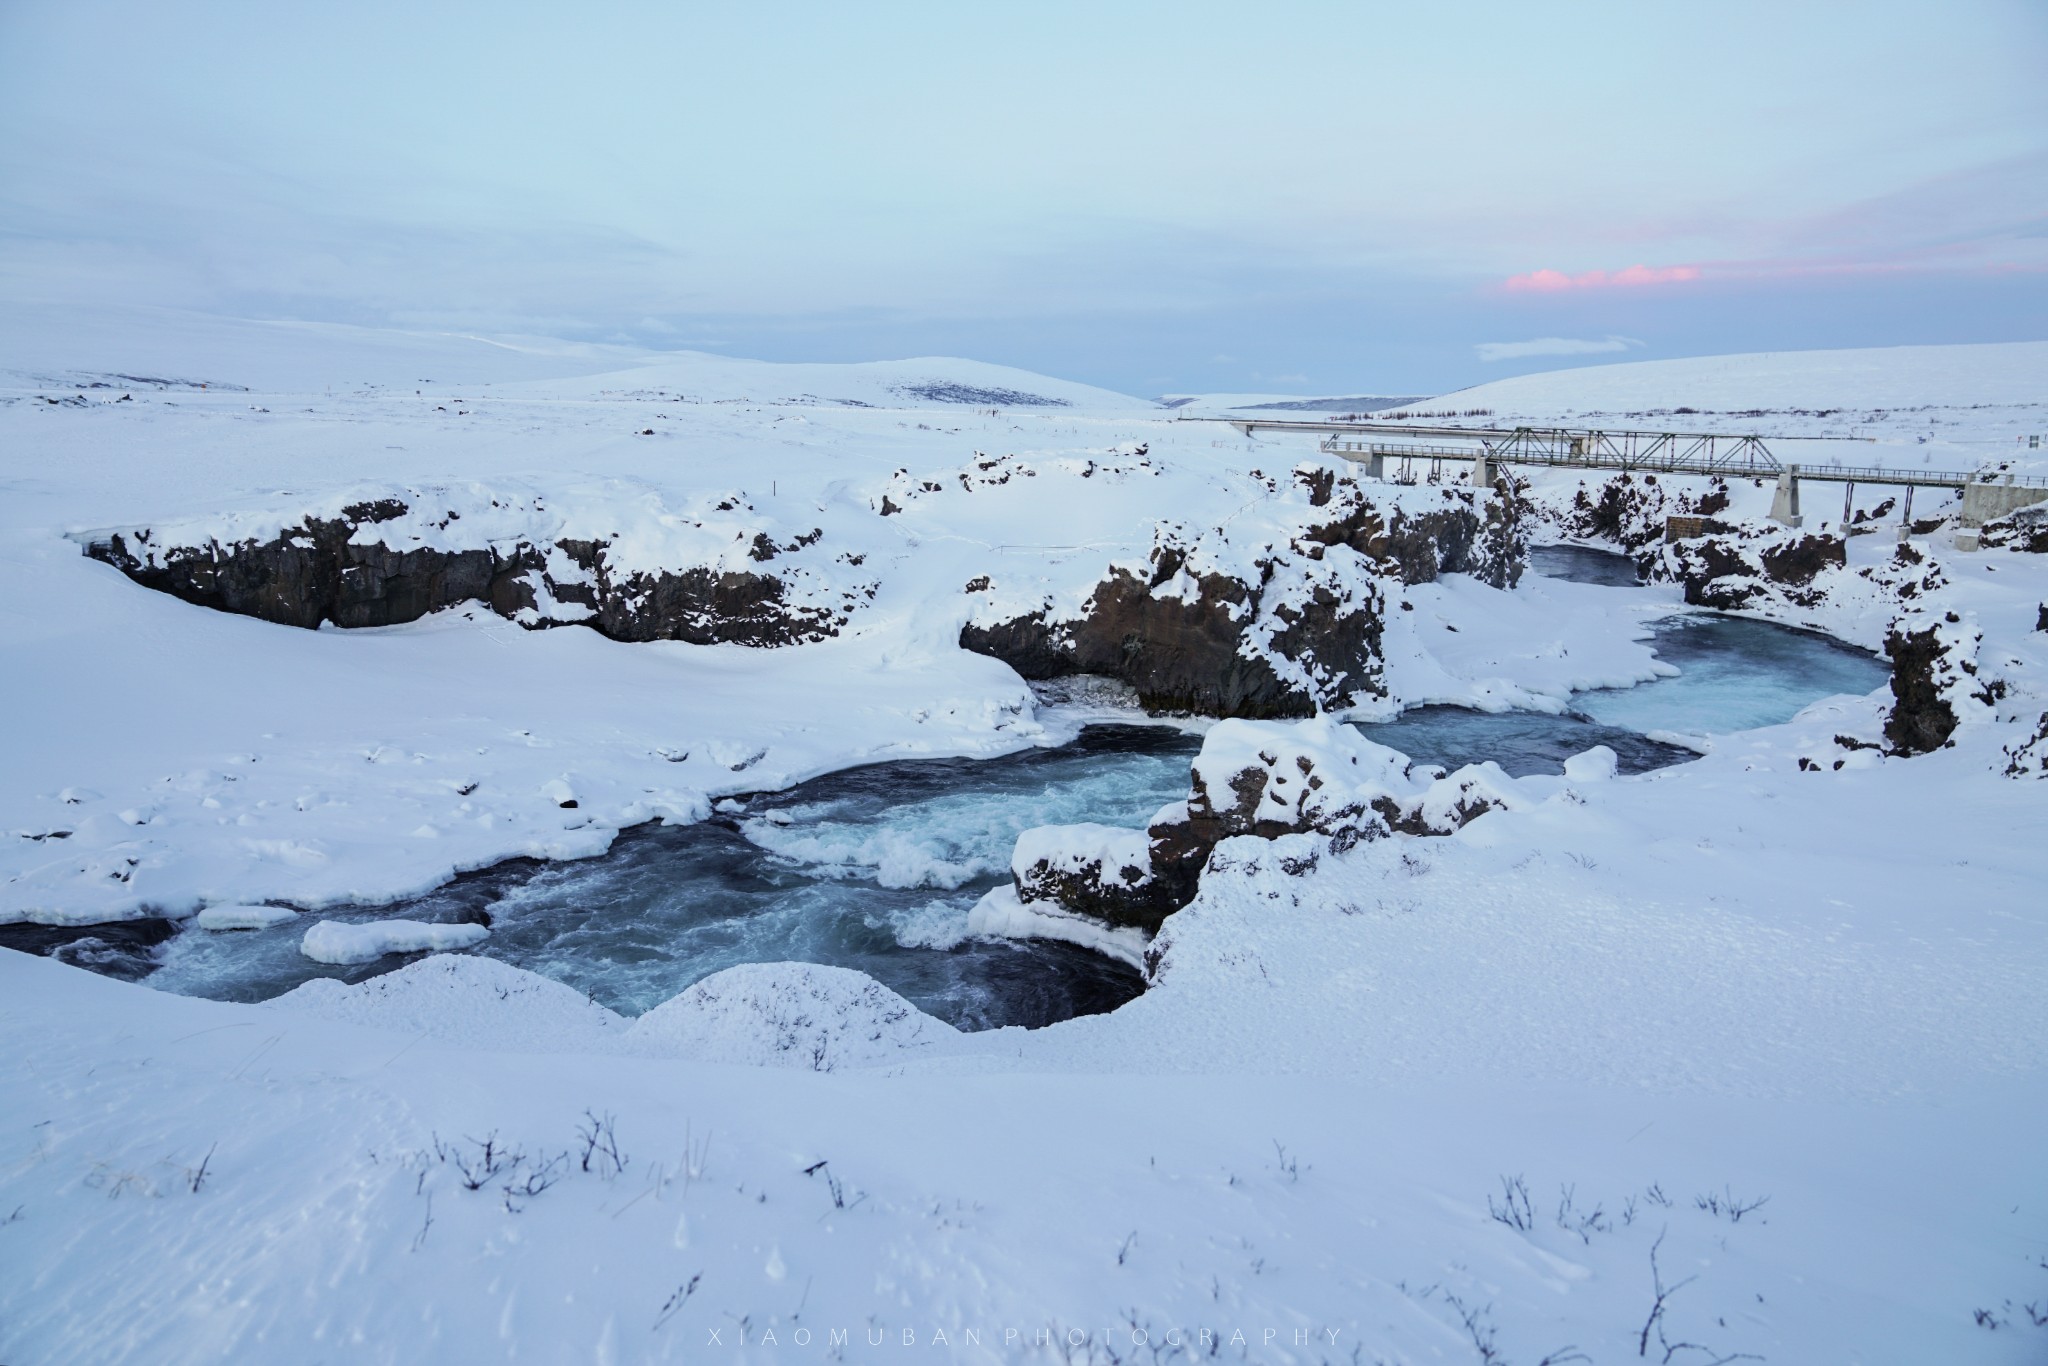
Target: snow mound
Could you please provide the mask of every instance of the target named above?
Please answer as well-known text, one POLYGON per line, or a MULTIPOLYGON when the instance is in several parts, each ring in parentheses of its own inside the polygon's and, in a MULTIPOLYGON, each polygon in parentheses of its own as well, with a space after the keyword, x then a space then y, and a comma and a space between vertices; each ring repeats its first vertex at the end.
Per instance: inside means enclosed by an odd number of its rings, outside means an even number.
POLYGON ((213 905, 198 912, 195 922, 200 929, 223 931, 267 928, 296 918, 299 913, 291 908, 266 905, 213 905))
POLYGON ((325 978, 307 982, 270 1003, 272 1007, 303 1012, 332 1020, 399 1031, 461 1046, 540 1050, 574 1050, 592 1047, 624 1025, 624 1019, 562 983, 491 959, 464 955, 436 955, 364 982, 350 985, 325 978))
POLYGON ((1618 769, 1618 756, 1615 750, 1604 744, 1595 746, 1579 754, 1567 758, 1563 764, 1565 777, 1574 782, 1604 781, 1615 776, 1618 769))
POLYGON ((308 930, 301 944, 302 955, 319 962, 341 965, 365 964, 387 954, 432 950, 439 951, 470 947, 488 937, 488 928, 477 924, 433 924, 402 919, 355 924, 323 920, 308 930))
POLYGON ((960 1033, 861 972, 800 962, 737 965, 708 977, 635 1021, 627 1038, 636 1051, 676 1055, 702 1061, 823 1071, 891 1063, 956 1039, 960 1033))

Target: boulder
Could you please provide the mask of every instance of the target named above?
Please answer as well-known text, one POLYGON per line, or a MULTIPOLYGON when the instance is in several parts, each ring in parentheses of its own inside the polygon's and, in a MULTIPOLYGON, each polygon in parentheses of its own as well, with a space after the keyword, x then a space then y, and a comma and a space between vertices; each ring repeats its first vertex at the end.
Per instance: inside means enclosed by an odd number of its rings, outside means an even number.
POLYGON ((1144 832, 1092 825, 1044 827, 1021 836, 1011 866, 1019 901, 1048 901, 1109 923, 1156 931, 1164 917, 1193 899, 1212 851, 1224 840, 1245 835, 1267 840, 1305 834, 1327 837, 1335 850, 1395 834, 1447 836, 1487 811, 1528 804, 1515 781, 1491 762, 1450 772, 1416 763, 1327 715, 1296 724, 1228 719, 1211 730, 1191 768, 1189 798, 1160 810, 1144 832))
POLYGON ((1154 875, 1147 832, 1095 824, 1038 827, 1020 834, 1012 855, 1012 878, 1020 903, 1050 902, 1112 925, 1155 930, 1164 917, 1184 902, 1173 899, 1169 885, 1154 875))
POLYGON ((1980 679, 1976 653, 1982 637, 1972 618, 1955 613, 1913 609, 1901 615, 1888 631, 1884 648, 1892 663, 1891 688, 1895 699, 1884 725, 1885 737, 1895 752, 1908 755, 1926 753, 1952 743, 1953 732, 1967 720, 1987 719, 2003 687, 1980 679))

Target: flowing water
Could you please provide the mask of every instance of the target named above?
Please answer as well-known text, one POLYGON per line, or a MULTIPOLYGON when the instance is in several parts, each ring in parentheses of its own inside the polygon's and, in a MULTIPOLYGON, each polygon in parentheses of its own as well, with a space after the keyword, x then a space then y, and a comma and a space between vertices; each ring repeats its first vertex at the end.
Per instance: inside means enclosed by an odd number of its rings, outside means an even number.
POLYGON ((1529 553, 1529 570, 1539 576, 1604 586, 1633 587, 1639 583, 1639 574, 1632 558, 1624 554, 1579 546, 1556 545, 1531 547, 1529 553))
MULTIPOLYGON (((397 955, 352 968, 315 964, 298 950, 312 919, 489 920, 491 935, 474 950, 559 980, 626 1014, 639 1014, 715 971, 740 963, 799 960, 857 968, 961 1029, 1040 1024, 1115 1008, 1143 990, 1141 975, 1123 963, 1066 943, 968 937, 967 910, 1006 876, 1015 836, 1032 826, 1089 821, 1139 827, 1163 804, 1184 798, 1197 738, 1163 726, 1093 725, 1067 746, 990 760, 919 760, 867 765, 749 800, 708 822, 690 826, 649 825, 623 833, 604 857, 567 863, 515 860, 398 904, 309 915, 270 929, 216 933, 187 927, 166 939, 90 926, 82 934, 0 926, 0 940, 121 975, 141 975, 165 990, 232 1000, 266 1000, 316 976, 358 981, 411 960, 397 955)), ((1634 688, 1579 694, 1575 714, 1491 713, 1429 706, 1360 730, 1420 761, 1451 767, 1492 759, 1513 775, 1560 772, 1565 759, 1600 743, 1614 747, 1627 774, 1688 760, 1693 751, 1649 738, 1652 733, 1722 732, 1783 721, 1820 696, 1871 691, 1886 675, 1875 658, 1816 635, 1739 619, 1678 616, 1653 625, 1655 651, 1681 672, 1634 688)), ((1557 546, 1531 555, 1536 573, 1617 587, 1635 585, 1635 565, 1623 555, 1557 546)))
MULTIPOLYGON (((601 858, 559 864, 523 860, 465 878, 420 898, 360 911, 322 912, 324 918, 452 920, 490 916, 491 934, 475 951, 565 982, 615 1010, 635 1015, 675 995, 700 978, 738 963, 802 960, 860 969, 938 1017, 965 1029, 1040 1024, 1113 1009, 1142 991, 1141 975, 1122 962, 1067 943, 967 937, 966 915, 980 895, 1006 879, 1015 836, 1033 826, 1090 821, 1135 827, 1185 792, 1198 738, 1159 726, 1090 726, 1070 745, 990 760, 904 760, 844 771, 744 803, 745 810, 690 826, 649 825, 625 832, 601 858)), ((226 999, 266 1000, 316 976, 358 981, 406 961, 392 956, 355 968, 315 964, 298 952, 306 923, 288 923, 266 931, 183 932, 158 951, 162 964, 150 982, 165 989, 226 999)))

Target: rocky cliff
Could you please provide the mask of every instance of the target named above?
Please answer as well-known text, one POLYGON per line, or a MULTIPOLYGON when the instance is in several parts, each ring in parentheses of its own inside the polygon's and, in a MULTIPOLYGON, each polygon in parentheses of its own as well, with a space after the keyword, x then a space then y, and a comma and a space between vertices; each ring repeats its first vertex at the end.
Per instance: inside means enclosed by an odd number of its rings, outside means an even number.
POLYGON ((1078 609, 1062 613, 1050 604, 1016 616, 980 613, 961 630, 962 647, 1004 660, 1029 680, 1091 673, 1129 684, 1149 709, 1264 719, 1309 716, 1358 696, 1382 695, 1381 644, 1387 585, 1428 582, 1443 574, 1468 573, 1500 588, 1516 583, 1527 559, 1518 489, 1504 479, 1488 492, 1450 486, 1396 498, 1387 486, 1365 485, 1325 464, 1304 464, 1272 492, 1293 518, 1276 536, 1269 526, 1236 535, 1228 525, 1199 531, 1171 522, 1157 524, 1144 569, 1112 565, 1078 609))
MULTIPOLYGON (((119 569, 137 582, 196 604, 297 627, 398 625, 460 603, 475 602, 526 627, 585 624, 614 639, 779 646, 836 635, 871 591, 827 590, 814 570, 800 570, 801 588, 773 568, 779 557, 808 550, 823 537, 815 529, 778 541, 742 520, 718 527, 691 553, 645 561, 644 537, 624 551, 618 535, 566 534, 572 523, 540 501, 474 489, 420 490, 348 503, 251 534, 235 536, 232 526, 122 529, 86 538, 84 553, 119 569), (465 515, 491 526, 485 535, 462 535, 465 515), (661 559, 702 558, 702 564, 662 563, 661 559)), ((738 513, 741 503, 726 498, 717 512, 738 513)))

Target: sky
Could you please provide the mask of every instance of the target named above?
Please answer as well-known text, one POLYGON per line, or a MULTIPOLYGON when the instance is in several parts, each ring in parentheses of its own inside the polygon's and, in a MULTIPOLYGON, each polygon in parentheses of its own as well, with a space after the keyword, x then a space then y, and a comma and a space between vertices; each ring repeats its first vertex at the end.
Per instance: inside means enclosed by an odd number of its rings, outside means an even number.
POLYGON ((1135 393, 1423 394, 1558 365, 1737 351, 2048 338, 2048 4, 2041 0, 1656 3, 996 3, 459 5, 358 0, 346 6, 0 1, 0 305, 156 306, 227 315, 606 340, 778 359, 855 360, 946 353, 1008 363, 1135 393))

